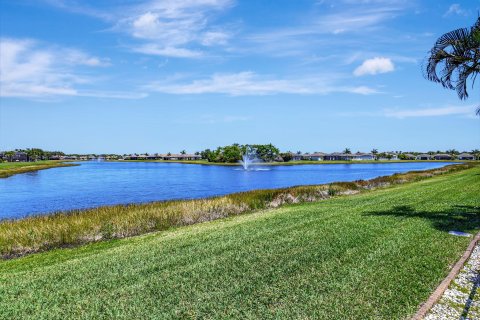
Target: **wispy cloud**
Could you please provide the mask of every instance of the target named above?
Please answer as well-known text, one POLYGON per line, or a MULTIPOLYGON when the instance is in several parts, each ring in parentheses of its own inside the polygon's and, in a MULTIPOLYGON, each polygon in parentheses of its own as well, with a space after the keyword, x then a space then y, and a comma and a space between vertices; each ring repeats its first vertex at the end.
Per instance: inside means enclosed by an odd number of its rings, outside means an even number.
POLYGON ((0 44, 0 96, 5 97, 24 97, 73 96, 128 98, 138 96, 138 94, 113 92, 101 92, 97 90, 78 90, 78 86, 94 82, 92 78, 82 75, 77 69, 82 67, 91 68, 111 65, 108 60, 93 56, 76 49, 47 45, 31 39, 23 39, 1 38, 0 44))
POLYGON ((379 57, 374 58, 365 60, 361 65, 354 70, 354 76, 372 75, 391 72, 395 69, 393 62, 389 58, 379 57))
POLYGON ((233 7, 235 0, 146 0, 134 2, 119 2, 114 5, 107 6, 100 4, 94 7, 90 7, 83 3, 73 0, 43 0, 47 3, 55 7, 69 12, 91 16, 105 21, 111 24, 110 31, 126 34, 131 38, 128 45, 131 50, 143 54, 179 58, 196 58, 206 55, 205 50, 214 47, 219 47, 227 45, 232 33, 226 25, 215 24, 215 18, 227 9, 233 7))
POLYGON ((455 4, 450 5, 450 6, 446 12, 445 11, 444 17, 445 17, 453 15, 457 15, 464 16, 468 15, 468 11, 463 9, 460 4, 455 3, 455 4))
POLYGON ((387 117, 390 117, 402 119, 416 117, 436 117, 441 116, 460 115, 469 116, 474 115, 475 111, 475 106, 471 105, 472 106, 460 106, 462 107, 455 106, 451 106, 435 108, 414 109, 406 110, 385 110, 383 114, 387 117))
POLYGON ((277 79, 270 76, 262 76, 250 71, 226 74, 214 74, 207 78, 193 80, 189 82, 179 82, 179 80, 158 82, 152 83, 145 87, 145 90, 171 94, 206 94, 210 93, 221 94, 225 94, 233 96, 254 95, 289 94, 326 94, 334 92, 342 92, 366 95, 378 93, 375 89, 364 86, 357 87, 336 85, 331 77, 310 77, 299 79, 277 79))
POLYGON ((140 41, 140 44, 132 44, 133 50, 140 53, 180 58, 195 58, 203 55, 201 47, 221 46, 227 43, 231 35, 225 28, 212 23, 214 14, 221 12, 233 4, 232 0, 165 0, 145 3, 132 8, 132 14, 119 18, 114 30, 126 33, 140 41))

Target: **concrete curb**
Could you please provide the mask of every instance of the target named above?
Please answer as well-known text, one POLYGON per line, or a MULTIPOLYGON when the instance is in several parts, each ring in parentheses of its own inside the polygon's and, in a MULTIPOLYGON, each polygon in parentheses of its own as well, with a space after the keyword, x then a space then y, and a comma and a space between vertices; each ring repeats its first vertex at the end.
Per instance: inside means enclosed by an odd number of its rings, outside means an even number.
POLYGON ((436 289, 430 296, 425 303, 422 304, 417 312, 410 320, 422 320, 426 316, 428 312, 442 296, 445 291, 449 286, 452 281, 457 275, 463 267, 466 262, 470 257, 473 250, 477 244, 480 240, 480 231, 473 239, 470 243, 465 252, 458 262, 453 267, 448 275, 440 284, 436 289))

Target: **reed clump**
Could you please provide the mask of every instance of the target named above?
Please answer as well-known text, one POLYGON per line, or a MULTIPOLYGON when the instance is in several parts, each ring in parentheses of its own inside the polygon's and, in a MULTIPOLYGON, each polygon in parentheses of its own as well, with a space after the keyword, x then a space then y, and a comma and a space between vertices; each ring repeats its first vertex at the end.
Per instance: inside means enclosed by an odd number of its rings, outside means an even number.
POLYGON ((474 164, 459 164, 426 171, 416 171, 371 179, 352 182, 342 182, 325 185, 305 186, 266 190, 257 190, 204 199, 167 201, 137 204, 105 206, 86 210, 75 210, 44 215, 38 215, 16 220, 6 220, 0 221, 0 256, 4 259, 11 258, 55 248, 68 247, 109 239, 118 239, 168 229, 172 227, 189 225, 237 215, 264 209, 274 208, 287 204, 310 202, 326 199, 335 196, 353 194, 368 190, 406 182, 421 180, 433 176, 463 170, 474 166, 474 164))

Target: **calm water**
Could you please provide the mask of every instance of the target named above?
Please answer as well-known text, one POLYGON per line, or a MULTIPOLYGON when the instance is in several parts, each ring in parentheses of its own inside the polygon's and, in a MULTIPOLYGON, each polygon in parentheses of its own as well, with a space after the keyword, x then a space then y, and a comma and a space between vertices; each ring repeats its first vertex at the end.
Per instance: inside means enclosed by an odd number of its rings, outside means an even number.
POLYGON ((367 179, 399 172, 437 168, 450 163, 429 163, 345 164, 283 166, 261 167, 260 171, 244 171, 237 167, 178 164, 173 163, 111 162, 82 162, 80 166, 57 168, 16 175, 5 179, 0 179, 0 218, 17 218, 32 214, 46 213, 63 210, 93 207, 103 205, 135 203, 159 200, 197 198, 224 194, 255 189, 276 188, 298 185, 319 184, 337 181, 351 181, 359 179, 367 179))

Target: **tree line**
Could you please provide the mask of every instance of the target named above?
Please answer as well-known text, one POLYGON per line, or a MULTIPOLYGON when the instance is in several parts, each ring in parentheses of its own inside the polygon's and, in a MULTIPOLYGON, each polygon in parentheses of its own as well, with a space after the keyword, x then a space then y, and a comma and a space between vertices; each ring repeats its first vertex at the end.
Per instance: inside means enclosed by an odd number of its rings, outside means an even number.
POLYGON ((272 144, 262 144, 242 145, 237 143, 233 143, 235 144, 225 146, 221 146, 214 150, 208 149, 200 152, 201 158, 206 160, 210 162, 231 163, 235 163, 241 160, 243 155, 247 153, 247 150, 251 150, 254 156, 259 159, 266 162, 271 162, 275 160, 280 154, 279 149, 272 144))
POLYGON ((29 148, 25 149, 18 149, 7 151, 1 152, 3 159, 10 162, 19 154, 25 155, 26 161, 30 161, 47 160, 53 157, 58 156, 63 156, 66 154, 60 151, 48 151, 38 148, 29 148))

